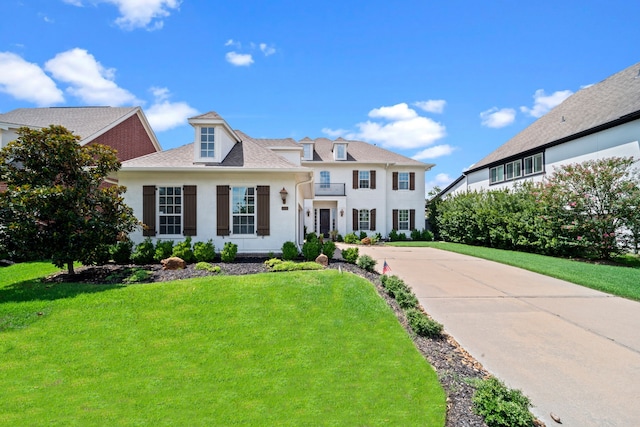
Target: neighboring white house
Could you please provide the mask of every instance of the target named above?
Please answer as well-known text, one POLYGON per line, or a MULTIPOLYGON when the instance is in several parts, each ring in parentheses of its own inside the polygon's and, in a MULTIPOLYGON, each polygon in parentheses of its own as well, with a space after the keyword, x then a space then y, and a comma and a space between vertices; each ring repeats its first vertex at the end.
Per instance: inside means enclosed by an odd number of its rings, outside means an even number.
POLYGON ((425 173, 432 165, 413 160, 365 142, 306 138, 298 142, 292 139, 257 139, 231 128, 215 111, 188 119, 195 132, 195 143, 123 162, 118 178, 128 189, 124 200, 147 227, 131 235, 135 243, 148 236, 164 240, 181 240, 191 235, 195 241, 213 240, 217 248, 221 248, 227 240, 236 243, 240 253, 257 253, 278 252, 286 240, 302 244, 305 232, 315 231, 327 235, 334 230, 343 235, 354 230, 385 236, 393 229, 408 230, 424 227, 424 191, 425 173))
POLYGON ((640 161, 640 62, 594 85, 581 89, 521 132, 467 170, 462 175, 439 194, 443 197, 461 192, 505 188, 524 180, 541 181, 558 166, 609 157, 632 157, 640 161))

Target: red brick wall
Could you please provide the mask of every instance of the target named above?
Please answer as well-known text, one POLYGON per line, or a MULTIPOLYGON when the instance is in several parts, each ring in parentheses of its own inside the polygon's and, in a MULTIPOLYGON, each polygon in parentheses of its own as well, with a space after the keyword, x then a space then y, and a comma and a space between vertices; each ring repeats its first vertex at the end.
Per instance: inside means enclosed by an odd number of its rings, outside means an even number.
POLYGON ((125 121, 93 140, 88 144, 101 144, 113 147, 117 150, 119 160, 122 161, 142 156, 156 151, 151 139, 147 133, 138 116, 134 115, 125 121))

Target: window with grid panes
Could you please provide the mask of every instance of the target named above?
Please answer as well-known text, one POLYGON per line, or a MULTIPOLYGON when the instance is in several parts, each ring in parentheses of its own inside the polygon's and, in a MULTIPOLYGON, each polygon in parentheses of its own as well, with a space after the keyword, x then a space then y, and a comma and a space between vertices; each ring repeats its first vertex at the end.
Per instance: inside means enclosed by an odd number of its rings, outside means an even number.
POLYGON ((158 191, 159 235, 180 235, 182 232, 182 187, 159 187, 158 191))
POLYGON ((232 190, 232 234, 255 234, 255 223, 256 205, 255 188, 251 187, 234 187, 232 190))

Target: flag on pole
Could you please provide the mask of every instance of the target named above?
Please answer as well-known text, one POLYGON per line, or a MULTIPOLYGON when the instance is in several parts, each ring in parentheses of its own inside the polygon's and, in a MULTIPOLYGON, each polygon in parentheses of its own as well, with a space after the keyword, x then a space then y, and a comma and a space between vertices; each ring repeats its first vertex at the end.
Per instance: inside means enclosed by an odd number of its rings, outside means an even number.
POLYGON ((382 271, 383 276, 384 275, 386 275, 386 274, 391 272, 391 269, 387 263, 385 258, 382 271))

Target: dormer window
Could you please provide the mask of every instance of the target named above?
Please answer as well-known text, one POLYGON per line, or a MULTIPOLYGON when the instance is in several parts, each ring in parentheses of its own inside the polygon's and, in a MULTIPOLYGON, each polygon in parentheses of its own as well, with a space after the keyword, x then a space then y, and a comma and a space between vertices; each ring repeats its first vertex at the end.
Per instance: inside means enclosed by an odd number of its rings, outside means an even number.
POLYGON ((338 143, 334 145, 334 160, 345 160, 347 159, 346 150, 346 144, 340 143, 338 143))
POLYGON ((313 144, 308 143, 304 143, 302 144, 303 148, 303 160, 312 160, 313 158, 313 144))
POLYGON ((215 127, 200 127, 200 158, 215 158, 215 127))

